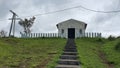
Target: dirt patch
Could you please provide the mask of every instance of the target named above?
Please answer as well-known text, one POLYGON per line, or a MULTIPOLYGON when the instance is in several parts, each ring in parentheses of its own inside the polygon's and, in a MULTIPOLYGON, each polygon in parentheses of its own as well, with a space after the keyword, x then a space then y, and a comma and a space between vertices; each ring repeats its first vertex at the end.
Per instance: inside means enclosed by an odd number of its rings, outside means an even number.
POLYGON ((47 58, 42 61, 41 60, 41 64, 36 66, 35 68, 46 68, 46 64, 47 65, 50 60, 51 62, 51 60, 53 56, 50 56, 47 58))
POLYGON ((114 68, 114 62, 111 62, 107 60, 105 53, 103 53, 103 52, 99 50, 99 57, 102 59, 103 63, 107 65, 107 68, 114 68))
MULTIPOLYGON (((108 61, 105 53, 101 50, 101 46, 98 46, 97 49, 99 49, 95 51, 98 51, 98 55, 102 61, 102 63, 106 64, 107 68, 114 68, 115 66, 114 67, 114 62, 108 61)), ((99 38, 98 42, 102 42, 97 44, 103 45, 105 43, 100 39, 99 38)))
POLYGON ((5 39, 5 41, 4 42, 9 44, 14 45, 18 44, 18 41, 13 39, 5 39))
POLYGON ((28 57, 30 58, 27 58, 20 63, 18 67, 19 68, 28 68, 29 64, 29 60, 30 61, 32 57, 28 57))

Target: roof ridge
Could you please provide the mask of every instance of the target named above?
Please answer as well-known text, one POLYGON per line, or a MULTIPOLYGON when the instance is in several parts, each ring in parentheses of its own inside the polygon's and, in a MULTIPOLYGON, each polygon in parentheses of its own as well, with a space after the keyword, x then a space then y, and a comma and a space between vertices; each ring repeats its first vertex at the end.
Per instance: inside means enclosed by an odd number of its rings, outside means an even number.
POLYGON ((74 21, 80 22, 86 24, 85 22, 74 19, 71 18, 71 19, 66 20, 59 23, 58 24, 66 22, 71 20, 74 21))

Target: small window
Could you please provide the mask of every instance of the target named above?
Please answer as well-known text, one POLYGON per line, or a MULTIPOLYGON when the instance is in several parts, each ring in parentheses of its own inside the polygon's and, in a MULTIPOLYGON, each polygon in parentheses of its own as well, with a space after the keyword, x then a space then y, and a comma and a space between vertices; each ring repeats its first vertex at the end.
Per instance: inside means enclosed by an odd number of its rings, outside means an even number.
POLYGON ((62 35, 64 33, 64 29, 62 29, 61 31, 62 35))
POLYGON ((82 34, 82 29, 81 30, 80 28, 79 33, 82 34))

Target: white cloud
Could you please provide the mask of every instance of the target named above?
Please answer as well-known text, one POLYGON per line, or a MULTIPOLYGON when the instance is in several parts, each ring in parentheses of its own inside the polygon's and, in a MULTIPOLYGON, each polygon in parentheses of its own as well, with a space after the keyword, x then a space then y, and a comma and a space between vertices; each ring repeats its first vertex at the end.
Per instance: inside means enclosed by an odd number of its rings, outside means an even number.
MULTIPOLYGON (((36 19, 34 24, 32 28, 32 32, 37 32, 35 33, 44 32, 57 32, 56 24, 60 22, 71 18, 86 22, 88 24, 87 31, 90 32, 102 32, 104 36, 107 36, 111 34, 115 35, 119 35, 120 34, 119 31, 120 28, 119 27, 120 23, 119 22, 120 14, 118 13, 107 14, 103 13, 99 13, 93 12, 80 8, 75 8, 70 10, 59 12, 52 14, 44 15, 40 16, 36 16, 36 19)), ((33 16, 33 15, 40 14, 53 11, 62 9, 75 6, 82 5, 88 8, 101 11, 103 10, 103 11, 120 10, 120 1, 118 0, 84 0, 8 0, 0 0, 0 8, 1 12, 0 15, 0 19, 7 19, 11 17, 13 15, 8 11, 11 9, 16 12, 19 16, 20 17, 29 16, 31 16, 26 18, 29 18, 33 16)), ((11 21, 0 21, 1 22, 0 26, 0 30, 2 29, 6 29, 4 30, 9 31, 10 24, 9 22, 11 21)), ((16 28, 16 34, 18 35, 21 30, 22 32, 22 27, 20 27, 17 23, 16 28)))

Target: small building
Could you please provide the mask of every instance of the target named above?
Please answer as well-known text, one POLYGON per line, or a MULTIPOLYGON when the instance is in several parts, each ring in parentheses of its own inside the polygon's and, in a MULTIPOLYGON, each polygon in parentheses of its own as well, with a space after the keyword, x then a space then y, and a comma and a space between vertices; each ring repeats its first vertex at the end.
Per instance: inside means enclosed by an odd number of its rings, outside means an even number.
POLYGON ((61 22, 56 25, 58 29, 58 33, 60 37, 65 38, 75 38, 82 37, 85 33, 85 32, 87 25, 86 23, 73 19, 71 19, 61 22))

